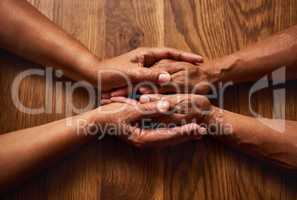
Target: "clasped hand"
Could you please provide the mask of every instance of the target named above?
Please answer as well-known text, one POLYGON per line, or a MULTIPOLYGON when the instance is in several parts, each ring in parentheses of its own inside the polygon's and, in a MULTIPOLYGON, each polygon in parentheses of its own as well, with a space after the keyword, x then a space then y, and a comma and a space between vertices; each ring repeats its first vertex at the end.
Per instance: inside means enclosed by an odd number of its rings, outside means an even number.
POLYGON ((182 52, 178 50, 166 48, 141 48, 115 58, 104 61, 99 65, 97 69, 101 78, 102 88, 102 106, 96 109, 98 118, 96 122, 101 126, 114 125, 113 130, 117 136, 138 147, 171 145, 193 139, 200 139, 202 135, 206 133, 206 128, 200 125, 209 123, 211 117, 214 109, 206 97, 199 95, 182 94, 174 95, 160 95, 152 93, 166 94, 173 93, 195 93, 202 94, 208 92, 208 84, 215 82, 217 78, 215 69, 210 66, 209 62, 203 62, 201 56, 189 53, 182 52), (131 89, 136 87, 138 92, 143 94, 138 101, 126 97, 130 95, 131 89), (142 83, 149 82, 156 87, 150 88, 142 83), (131 86, 126 82, 130 80, 131 86), (156 121, 156 126, 151 125, 156 121), (145 121, 151 121, 147 125, 145 121))

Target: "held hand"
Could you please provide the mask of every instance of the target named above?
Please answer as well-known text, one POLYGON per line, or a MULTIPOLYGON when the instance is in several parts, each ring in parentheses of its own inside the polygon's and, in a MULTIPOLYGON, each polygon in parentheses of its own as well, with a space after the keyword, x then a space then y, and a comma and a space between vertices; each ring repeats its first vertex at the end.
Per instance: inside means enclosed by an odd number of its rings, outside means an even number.
POLYGON ((102 87, 101 86, 102 91, 106 92, 110 92, 115 89, 124 88, 128 87, 127 80, 133 83, 137 83, 145 81, 149 81, 157 84, 161 84, 166 83, 170 81, 170 76, 168 72, 170 71, 170 67, 162 69, 156 68, 149 68, 159 61, 163 59, 172 59, 177 61, 181 61, 188 62, 195 64, 201 63, 203 61, 201 56, 195 54, 189 53, 184 52, 179 50, 168 48, 139 48, 128 53, 122 55, 102 62, 97 66, 93 70, 95 76, 99 75, 101 79, 102 87))
POLYGON ((109 126, 117 133, 110 133, 115 134, 129 143, 139 147, 164 146, 177 144, 194 138, 200 138, 201 134, 199 134, 205 130, 198 125, 193 123, 188 124, 178 127, 163 127, 152 129, 137 125, 142 119, 149 118, 156 118, 164 116, 169 116, 165 113, 167 113, 170 107, 169 102, 165 101, 157 101, 146 103, 141 104, 133 100, 128 99, 120 97, 117 97, 116 102, 100 107, 96 111, 96 116, 99 116, 97 120, 98 125, 103 126, 109 126))
POLYGON ((171 69, 171 81, 155 88, 155 89, 147 87, 141 87, 140 92, 144 94, 159 93, 163 94, 176 93, 186 93, 201 94, 205 94, 210 90, 208 89, 214 85, 219 79, 220 75, 220 70, 216 68, 213 62, 209 61, 195 65, 191 63, 183 62, 178 62, 171 60, 162 60, 153 66, 152 69, 157 69, 161 71, 165 71, 171 69))
POLYGON ((157 118, 164 123, 169 122, 173 122, 177 124, 184 122, 189 123, 193 123, 194 121, 198 124, 208 124, 214 115, 215 109, 210 102, 205 96, 189 94, 166 95, 154 94, 150 94, 146 95, 141 95, 139 102, 142 103, 150 103, 158 101, 164 101, 169 103, 172 114, 170 117, 163 117, 157 118))

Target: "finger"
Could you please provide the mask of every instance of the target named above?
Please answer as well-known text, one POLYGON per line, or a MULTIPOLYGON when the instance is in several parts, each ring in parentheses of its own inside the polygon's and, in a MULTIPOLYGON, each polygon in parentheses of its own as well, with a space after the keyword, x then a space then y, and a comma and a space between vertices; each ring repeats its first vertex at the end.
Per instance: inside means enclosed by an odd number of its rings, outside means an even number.
POLYGON ((185 113, 190 114, 187 112, 189 108, 196 107, 196 101, 200 100, 199 99, 199 97, 195 95, 184 94, 172 95, 151 94, 146 94, 141 96, 139 101, 142 103, 146 102, 146 103, 150 102, 154 102, 162 100, 165 101, 169 102, 170 106, 170 109, 175 111, 176 112, 185 113))
MULTIPOLYGON (((171 103, 170 107, 174 113, 169 114, 171 115, 166 115, 160 116, 157 118, 159 122, 167 124, 174 123, 174 124, 179 125, 183 122, 193 122, 193 119, 195 119, 195 116, 191 113, 184 114, 180 113, 176 113, 175 111, 180 111, 176 109, 176 106, 173 110, 173 106, 177 105, 176 104, 172 105, 171 103)), ((168 96, 167 95, 155 94, 150 94, 148 95, 142 95, 139 100, 139 103, 147 103, 157 101, 163 100, 162 99, 166 101, 166 96, 168 99, 168 96)), ((173 95, 171 96, 176 96, 177 95, 173 95)), ((172 98, 174 97, 170 97, 172 98)))
MULTIPOLYGON (((151 89, 152 88, 145 86, 141 86, 143 87, 140 87, 138 91, 142 94, 152 94, 156 92, 155 90, 151 89)), ((157 90, 158 92, 158 87, 157 90)))
POLYGON ((164 85, 162 86, 158 86, 154 89, 149 88, 151 87, 144 86, 140 87, 138 91, 142 94, 154 94, 156 93, 161 94, 165 94, 180 93, 184 91, 182 89, 178 89, 176 86, 170 85, 164 85))
POLYGON ((123 88, 117 89, 112 92, 111 92, 110 96, 113 97, 123 96, 124 97, 128 96, 129 92, 129 89, 125 87, 126 88, 123 88))
POLYGON ((140 103, 145 103, 157 101, 161 100, 161 98, 165 95, 157 94, 145 94, 147 95, 142 95, 139 100, 140 103))
POLYGON ((145 94, 140 97, 140 101, 142 99, 149 99, 151 102, 161 100, 161 99, 167 101, 172 104, 175 104, 181 101, 183 101, 189 99, 195 98, 197 96, 198 99, 200 95, 184 94, 174 94, 170 95, 156 94, 145 94))
POLYGON ((109 99, 111 97, 110 94, 111 93, 102 93, 101 95, 101 99, 109 99))
MULTIPOLYGON (((193 116, 197 116, 196 117, 205 115, 205 113, 209 112, 211 108, 209 100, 205 96, 189 94, 177 94, 173 95, 163 95, 161 100, 169 102, 170 106, 170 111, 174 113, 184 114, 188 116, 186 117, 192 118, 193 116)), ((157 101, 153 98, 151 98, 150 101, 157 101)))
POLYGON ((148 87, 144 86, 143 86, 139 88, 139 92, 142 94, 149 94, 154 93, 154 90, 148 87))
POLYGON ((133 127, 130 127, 130 130, 131 134, 129 138, 129 142, 130 141, 136 145, 139 146, 143 147, 144 146, 148 147, 157 146, 164 146, 173 145, 184 142, 188 140, 201 138, 201 137, 204 133, 205 135, 206 129, 194 123, 189 124, 178 127, 170 128, 148 129, 141 129, 133 127))
POLYGON ((138 91, 142 94, 149 94, 158 93, 162 94, 179 93, 188 93, 184 91, 188 90, 182 85, 178 84, 175 80, 175 74, 172 74, 171 77, 171 81, 163 84, 158 85, 154 87, 153 87, 149 85, 144 85, 140 87, 138 91))
POLYGON ((184 124, 185 123, 190 123, 194 122, 195 118, 195 116, 186 114, 178 114, 174 113, 170 115, 165 115, 159 116, 156 118, 154 119, 156 119, 158 123, 163 123, 163 124, 179 126, 184 124))
POLYGON ((131 78, 133 82, 139 82, 148 81, 159 84, 162 84, 170 82, 171 78, 171 75, 166 71, 160 69, 146 68, 138 68, 137 70, 133 69, 135 70, 131 71, 131 78))
POLYGON ((106 105, 111 103, 113 102, 109 99, 102 99, 100 102, 100 104, 101 106, 106 105))
POLYGON ((170 107, 171 107, 175 106, 178 102, 184 99, 185 99, 185 95, 170 95, 154 94, 145 94, 140 97, 140 103, 157 102, 161 100, 166 101, 170 103, 170 107))
POLYGON ((173 59, 177 61, 182 61, 189 62, 194 64, 203 62, 203 57, 199 55, 192 53, 190 53, 175 49, 171 48, 153 48, 149 50, 151 52, 146 54, 145 55, 145 59, 151 62, 149 63, 145 62, 145 64, 153 64, 158 61, 164 59, 173 59))
POLYGON ((134 107, 134 113, 132 117, 131 116, 131 121, 138 121, 144 118, 158 118, 158 117, 166 115, 167 117, 167 114, 170 109, 170 104, 166 101, 164 101, 160 100, 162 101, 151 102, 143 104, 138 104, 138 105, 134 107))
POLYGON ((145 103, 140 105, 140 108, 143 112, 144 110, 144 115, 149 115, 157 113, 165 113, 169 111, 170 105, 168 101, 166 101, 160 100, 160 101, 145 103))
POLYGON ((134 107, 134 115, 132 121, 135 120, 137 120, 145 116, 147 117, 158 116, 162 114, 164 114, 168 112, 170 107, 169 103, 166 101, 151 102, 139 105, 138 101, 131 99, 123 97, 112 97, 110 100, 113 102, 122 103, 124 103, 135 106, 134 107))
POLYGON ((171 74, 173 74, 177 73, 181 71, 184 71, 189 64, 189 63, 182 62, 178 62, 173 60, 167 61, 169 60, 162 60, 154 64, 151 68, 152 69, 163 71, 165 71, 171 74))
POLYGON ((130 105, 137 105, 138 103, 136 100, 124 97, 112 97, 110 100, 113 102, 122 103, 126 103, 130 105))

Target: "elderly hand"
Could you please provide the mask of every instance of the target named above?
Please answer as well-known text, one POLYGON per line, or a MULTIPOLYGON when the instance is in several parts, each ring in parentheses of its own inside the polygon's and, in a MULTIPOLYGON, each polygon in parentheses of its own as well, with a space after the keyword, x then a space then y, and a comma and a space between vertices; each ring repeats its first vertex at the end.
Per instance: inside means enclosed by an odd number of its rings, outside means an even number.
POLYGON ((169 68, 171 67, 161 69, 156 67, 157 68, 149 68, 159 61, 163 59, 172 59, 176 61, 182 61, 191 63, 195 64, 200 63, 203 61, 201 56, 195 54, 189 53, 184 52, 179 50, 168 48, 140 48, 130 52, 114 58, 101 62, 98 66, 94 67, 94 73, 97 81, 98 77, 102 84, 98 86, 105 94, 101 95, 105 99, 111 96, 120 96, 127 93, 127 86, 129 86, 129 83, 136 84, 144 81, 148 81, 158 85, 163 84, 169 82, 171 78, 170 73, 173 69, 169 68), (112 93, 111 92, 116 89, 120 89, 112 93))
POLYGON ((151 69, 163 71, 167 71, 171 72, 171 81, 160 85, 156 85, 156 87, 152 88, 145 86, 140 88, 140 92, 143 94, 160 93, 160 94, 179 93, 202 94, 206 94, 209 90, 219 79, 221 71, 215 67, 214 63, 210 61, 207 61, 203 63, 198 64, 194 64, 185 62, 179 62, 171 60, 162 60, 154 65, 151 69))
POLYGON ((156 94, 148 94, 141 96, 139 102, 142 103, 150 103, 160 101, 164 101, 169 103, 172 114, 171 116, 161 116, 159 119, 160 121, 169 123, 173 122, 176 124, 192 123, 194 122, 198 124, 203 124, 207 125, 214 114, 215 109, 210 102, 205 96, 189 94, 164 95, 156 94))
POLYGON ((170 108, 176 102, 160 101, 156 100, 152 102, 144 103, 146 102, 140 103, 133 100, 122 97, 113 98, 114 103, 99 107, 95 112, 95 116, 97 117, 96 124, 107 127, 100 130, 105 130, 108 132, 100 134, 107 134, 116 135, 128 142, 138 147, 165 146, 172 145, 196 138, 200 138, 205 129, 194 123, 189 123, 181 126, 167 127, 162 125, 162 126, 152 128, 150 127, 146 128, 141 124, 141 120, 148 119, 157 119, 160 117, 170 117, 171 114, 167 114, 170 108))

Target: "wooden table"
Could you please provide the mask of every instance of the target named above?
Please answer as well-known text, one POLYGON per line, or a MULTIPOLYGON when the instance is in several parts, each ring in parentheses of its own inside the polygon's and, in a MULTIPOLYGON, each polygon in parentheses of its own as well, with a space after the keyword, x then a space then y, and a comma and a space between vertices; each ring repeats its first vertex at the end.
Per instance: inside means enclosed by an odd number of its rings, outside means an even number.
MULTIPOLYGON (((12 192, 0 195, 4 199, 142 199, 276 199, 297 199, 297 176, 274 168, 262 162, 246 156, 210 139, 192 142, 161 150, 137 150, 113 138, 107 138, 90 144, 34 177, 12 192)), ((37 8, 83 43, 101 59, 115 56, 141 46, 168 46, 198 53, 210 58, 217 57, 234 52, 252 43, 297 23, 297 0, 291 0, 117 0, 30 0, 37 8)), ((36 65, 7 53, 0 52, 0 83, 2 90, 0 98, 1 105, 0 128, 1 133, 38 125, 63 118, 63 114, 51 114, 29 115, 19 112, 12 103, 10 88, 13 80, 18 73, 36 65)), ((23 81, 20 91, 20 99, 27 106, 38 107, 44 104, 45 85, 43 77, 30 77, 23 81)), ((247 100, 248 90, 251 84, 244 84, 229 89, 225 97, 225 108, 240 113, 249 114, 247 100)), ((254 110, 270 118, 272 105, 271 90, 267 89, 257 94, 253 99, 254 110)), ((287 92, 286 111, 287 119, 297 120, 297 82, 292 81, 286 85, 287 92)), ((88 99, 84 92, 77 92, 74 97, 76 105, 84 105, 88 99)), ((53 95, 66 99, 63 90, 56 89, 53 95)))

